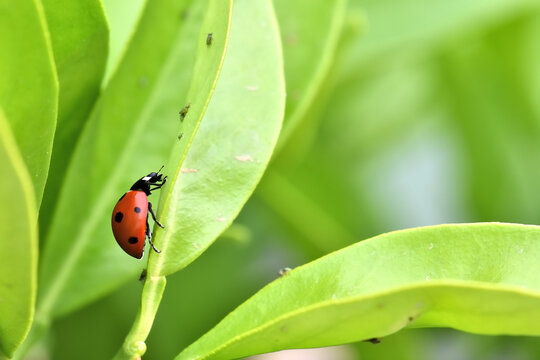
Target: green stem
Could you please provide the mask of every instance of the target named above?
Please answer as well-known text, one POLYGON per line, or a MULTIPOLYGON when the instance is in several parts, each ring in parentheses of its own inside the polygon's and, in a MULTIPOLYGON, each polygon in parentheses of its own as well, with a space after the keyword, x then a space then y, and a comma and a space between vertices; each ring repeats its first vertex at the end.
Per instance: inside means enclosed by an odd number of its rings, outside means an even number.
POLYGON ((131 360, 140 359, 146 350, 146 346, 145 341, 150 331, 161 300, 166 284, 166 278, 163 276, 149 276, 146 278, 141 297, 141 306, 137 315, 136 319, 125 340, 122 347, 115 357, 116 360, 131 360))

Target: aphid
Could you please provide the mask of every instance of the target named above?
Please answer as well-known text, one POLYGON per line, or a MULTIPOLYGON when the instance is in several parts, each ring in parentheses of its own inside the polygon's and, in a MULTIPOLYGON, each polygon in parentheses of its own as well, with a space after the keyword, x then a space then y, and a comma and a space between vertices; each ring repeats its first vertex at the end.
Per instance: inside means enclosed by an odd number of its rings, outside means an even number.
POLYGON ((377 344, 381 343, 382 339, 382 338, 378 337, 380 338, 373 338, 365 340, 362 341, 367 342, 369 342, 373 344, 377 344))
POLYGON ((183 107, 180 111, 179 113, 180 117, 180 121, 183 121, 189 111, 191 103, 189 103, 183 107))
POLYGON ((147 274, 147 270, 148 269, 144 268, 141 273, 139 277, 139 281, 144 282, 146 280, 147 274))
POLYGON ((213 33, 208 33, 206 40, 206 45, 209 46, 212 44, 213 38, 213 33))
POLYGON ((162 228, 165 228, 157 219, 148 198, 152 191, 159 189, 165 184, 167 176, 162 178, 161 169, 157 172, 153 172, 143 177, 133 184, 129 191, 124 194, 118 201, 113 210, 111 221, 112 231, 117 242, 125 252, 134 257, 140 259, 143 255, 145 243, 145 239, 148 238, 150 244, 156 253, 161 253, 154 245, 151 240, 152 236, 148 222, 148 213, 150 213, 156 224, 162 228))
POLYGON ((292 269, 288 267, 284 267, 286 268, 283 268, 278 271, 278 275, 281 277, 287 274, 291 271, 292 271, 292 269))

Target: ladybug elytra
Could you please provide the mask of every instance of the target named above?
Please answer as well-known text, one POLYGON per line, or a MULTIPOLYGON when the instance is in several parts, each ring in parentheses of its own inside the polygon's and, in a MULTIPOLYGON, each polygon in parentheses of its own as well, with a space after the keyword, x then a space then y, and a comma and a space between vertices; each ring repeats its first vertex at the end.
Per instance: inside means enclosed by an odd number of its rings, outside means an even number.
POLYGON ((162 228, 165 228, 157 219, 148 198, 152 191, 159 189, 165 184, 167 177, 160 174, 161 169, 156 172, 152 172, 135 182, 128 192, 127 192, 120 198, 115 206, 112 214, 111 223, 113 233, 116 240, 119 245, 125 252, 134 257, 140 259, 143 255, 146 237, 156 253, 161 253, 154 245, 151 240, 152 236, 148 222, 148 214, 149 212, 156 224, 162 228))

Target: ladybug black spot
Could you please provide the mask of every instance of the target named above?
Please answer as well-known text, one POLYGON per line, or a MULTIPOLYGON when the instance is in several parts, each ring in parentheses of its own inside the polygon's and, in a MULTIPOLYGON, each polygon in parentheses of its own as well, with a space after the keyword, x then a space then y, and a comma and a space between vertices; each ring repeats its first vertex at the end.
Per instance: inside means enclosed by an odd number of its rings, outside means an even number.
POLYGON ((117 212, 114 217, 115 222, 120 223, 122 221, 123 217, 123 213, 121 212, 117 212))
POLYGON ((135 207, 134 209, 135 213, 140 213, 141 211, 142 210, 138 207, 135 207))
POLYGON ((128 243, 132 244, 136 244, 138 242, 138 238, 136 237, 131 237, 128 239, 128 243))

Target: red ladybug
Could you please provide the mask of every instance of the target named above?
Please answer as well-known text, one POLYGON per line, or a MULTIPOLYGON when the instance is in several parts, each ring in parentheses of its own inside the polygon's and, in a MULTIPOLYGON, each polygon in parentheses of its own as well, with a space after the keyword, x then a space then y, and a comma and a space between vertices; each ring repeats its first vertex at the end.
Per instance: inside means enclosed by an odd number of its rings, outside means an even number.
POLYGON ((158 174, 161 169, 157 173, 153 172, 143 177, 133 184, 129 191, 120 198, 114 208, 112 215, 111 224, 114 236, 117 242, 125 252, 134 257, 140 259, 143 255, 146 237, 148 237, 149 242, 156 253, 161 253, 154 245, 151 240, 151 234, 148 222, 148 213, 150 213, 156 224, 162 228, 165 227, 157 220, 152 208, 152 206, 147 197, 155 190, 160 189, 166 182, 166 176, 162 178, 162 174, 158 174))

